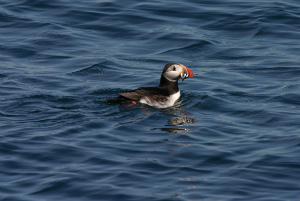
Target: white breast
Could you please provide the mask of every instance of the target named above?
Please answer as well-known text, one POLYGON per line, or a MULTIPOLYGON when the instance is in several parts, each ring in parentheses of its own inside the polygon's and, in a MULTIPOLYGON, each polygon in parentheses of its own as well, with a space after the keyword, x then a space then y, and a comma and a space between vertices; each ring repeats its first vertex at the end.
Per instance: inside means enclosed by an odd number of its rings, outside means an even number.
POLYGON ((178 93, 173 94, 168 97, 167 101, 161 102, 163 101, 156 102, 152 102, 146 97, 140 100, 141 103, 149 105, 155 107, 161 108, 165 108, 173 106, 176 101, 177 101, 180 96, 180 91, 176 92, 178 93))

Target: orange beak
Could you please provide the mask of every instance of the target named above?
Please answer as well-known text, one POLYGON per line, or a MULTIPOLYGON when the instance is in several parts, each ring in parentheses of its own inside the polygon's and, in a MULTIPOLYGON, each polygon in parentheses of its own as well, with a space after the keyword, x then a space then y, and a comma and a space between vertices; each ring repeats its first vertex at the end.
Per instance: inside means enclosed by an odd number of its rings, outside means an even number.
POLYGON ((181 65, 183 68, 183 70, 180 74, 186 75, 184 77, 185 80, 185 78, 189 78, 194 77, 194 75, 192 71, 187 67, 183 65, 181 65))

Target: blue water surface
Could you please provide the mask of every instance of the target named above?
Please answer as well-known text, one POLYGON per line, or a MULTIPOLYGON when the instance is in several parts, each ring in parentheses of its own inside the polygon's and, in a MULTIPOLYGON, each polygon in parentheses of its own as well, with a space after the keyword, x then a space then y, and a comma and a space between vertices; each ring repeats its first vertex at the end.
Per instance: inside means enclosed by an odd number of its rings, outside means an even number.
POLYGON ((79 1, 63 0, 28 0, 8 1, 0 0, 0 201, 90 201, 94 200, 117 201, 190 201, 195 200, 216 201, 254 200, 261 201, 300 200, 300 17, 300 4, 297 0, 257 1, 213 0, 162 1, 104 0, 79 1), (194 72, 195 77, 178 84, 181 91, 181 103, 171 108, 159 109, 139 104, 129 107, 105 103, 105 99, 116 97, 118 92, 134 89, 143 86, 157 86, 163 66, 169 62, 177 62, 187 66, 194 72))

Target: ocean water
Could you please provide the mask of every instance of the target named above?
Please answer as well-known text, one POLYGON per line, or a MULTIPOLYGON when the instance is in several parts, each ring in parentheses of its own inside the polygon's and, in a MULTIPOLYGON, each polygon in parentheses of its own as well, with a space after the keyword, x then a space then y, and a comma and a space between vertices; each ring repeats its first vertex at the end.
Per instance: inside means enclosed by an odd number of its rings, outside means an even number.
POLYGON ((190 0, 186 1, 146 1, 94 0, 86 1, 54 0, 28 0, 8 1, 0 0, 0 201, 91 201, 96 200, 115 201, 190 201, 195 200, 216 201, 254 200, 261 201, 300 201, 300 4, 297 0, 257 1, 219 0, 203 1, 190 0), (118 92, 134 89, 143 86, 157 86, 163 66, 169 62, 177 62, 187 66, 194 72, 195 77, 179 83, 182 102, 174 107, 161 109, 138 104, 132 107, 109 104, 104 99, 116 97, 118 92))

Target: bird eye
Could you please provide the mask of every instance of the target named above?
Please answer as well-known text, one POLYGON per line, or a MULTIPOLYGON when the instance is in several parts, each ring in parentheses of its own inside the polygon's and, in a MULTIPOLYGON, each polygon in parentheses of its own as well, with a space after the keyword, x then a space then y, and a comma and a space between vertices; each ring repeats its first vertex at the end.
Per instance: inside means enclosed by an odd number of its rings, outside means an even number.
POLYGON ((173 67, 173 71, 176 71, 176 67, 173 67))

